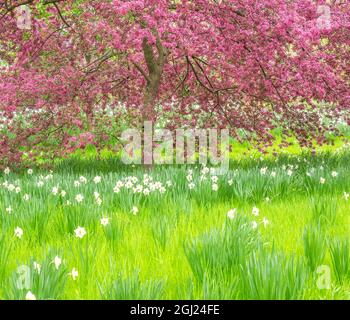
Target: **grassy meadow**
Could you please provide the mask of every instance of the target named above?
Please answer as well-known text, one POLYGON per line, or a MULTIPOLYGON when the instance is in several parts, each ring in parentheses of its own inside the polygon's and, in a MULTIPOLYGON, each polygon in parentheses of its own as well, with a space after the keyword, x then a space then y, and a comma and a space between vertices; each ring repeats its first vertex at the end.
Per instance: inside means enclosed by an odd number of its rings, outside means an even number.
POLYGON ((148 170, 141 166, 123 166, 114 157, 97 160, 77 156, 57 163, 52 171, 35 168, 19 172, 6 171, 0 174, 0 299, 324 299, 350 299, 350 245, 349 241, 350 221, 349 201, 350 185, 350 153, 347 148, 335 149, 331 152, 320 152, 316 155, 288 153, 261 158, 250 155, 232 158, 229 173, 219 176, 211 175, 210 168, 198 166, 158 166, 148 170))

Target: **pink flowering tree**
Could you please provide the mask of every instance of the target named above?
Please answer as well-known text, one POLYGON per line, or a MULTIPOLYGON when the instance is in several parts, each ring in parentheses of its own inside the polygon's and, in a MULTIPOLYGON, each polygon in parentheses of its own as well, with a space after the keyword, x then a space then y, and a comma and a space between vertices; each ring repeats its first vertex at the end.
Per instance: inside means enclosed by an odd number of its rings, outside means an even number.
POLYGON ((245 138, 262 142, 265 147, 273 142, 272 128, 281 127, 284 138, 294 134, 302 144, 308 146, 315 138, 320 143, 324 142, 325 132, 337 130, 329 119, 342 116, 344 120, 349 121, 350 2, 346 1, 297 0, 293 1, 275 0, 216 1, 212 0, 175 1, 155 0, 124 1, 10 0, 0 0, 0 159, 3 164, 20 162, 24 159, 36 159, 39 155, 52 156, 63 155, 90 144, 98 146, 113 145, 122 129, 131 125, 141 127, 144 120, 162 123, 171 128, 183 126, 229 128, 233 137, 242 138, 241 132, 245 132, 245 138), (25 3, 30 10, 22 10, 25 3))

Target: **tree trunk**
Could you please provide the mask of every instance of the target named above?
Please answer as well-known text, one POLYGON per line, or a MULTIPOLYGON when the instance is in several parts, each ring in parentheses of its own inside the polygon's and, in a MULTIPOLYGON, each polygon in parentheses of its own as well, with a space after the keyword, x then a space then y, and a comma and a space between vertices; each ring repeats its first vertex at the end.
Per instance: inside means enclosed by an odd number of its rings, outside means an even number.
MULTIPOLYGON (((161 81, 161 79, 167 55, 167 51, 162 44, 157 30, 152 30, 156 37, 156 45, 158 56, 155 58, 153 48, 149 43, 147 38, 144 38, 142 45, 143 51, 148 73, 147 73, 139 66, 135 64, 137 68, 145 78, 147 84, 144 93, 144 102, 142 118, 142 135, 145 131, 144 125, 145 121, 155 121, 156 117, 155 111, 155 107, 157 103, 157 98, 161 81)), ((145 158, 147 157, 143 153, 143 162, 145 165, 145 158)), ((145 142, 142 138, 143 146, 145 142)), ((153 166, 148 164, 148 166, 153 166)))

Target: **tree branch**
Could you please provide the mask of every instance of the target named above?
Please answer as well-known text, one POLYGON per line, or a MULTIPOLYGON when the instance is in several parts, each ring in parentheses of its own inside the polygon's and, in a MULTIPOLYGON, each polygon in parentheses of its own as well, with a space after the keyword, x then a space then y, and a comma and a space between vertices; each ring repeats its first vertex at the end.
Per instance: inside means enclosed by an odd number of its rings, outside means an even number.
POLYGON ((149 73, 149 74, 153 74, 156 70, 156 68, 154 58, 154 54, 152 48, 148 42, 148 39, 145 37, 143 40, 142 46, 144 54, 145 59, 149 73))
MULTIPOLYGON (((12 5, 9 8, 5 2, 5 8, 6 8, 5 12, 1 15, 0 20, 2 20, 6 15, 14 10, 19 7, 24 5, 28 5, 33 4, 34 0, 24 0, 20 2, 12 5)), ((45 0, 44 2, 43 0, 43 5, 56 4, 60 2, 66 1, 68 0, 45 0)))
POLYGON ((64 23, 66 26, 70 28, 71 27, 65 19, 62 14, 57 4, 55 2, 54 5, 56 9, 57 10, 59 15, 61 19, 64 23))
POLYGON ((132 62, 133 64, 139 72, 143 75, 147 82, 148 83, 150 83, 150 79, 148 75, 146 73, 142 68, 142 67, 137 64, 138 63, 132 62))

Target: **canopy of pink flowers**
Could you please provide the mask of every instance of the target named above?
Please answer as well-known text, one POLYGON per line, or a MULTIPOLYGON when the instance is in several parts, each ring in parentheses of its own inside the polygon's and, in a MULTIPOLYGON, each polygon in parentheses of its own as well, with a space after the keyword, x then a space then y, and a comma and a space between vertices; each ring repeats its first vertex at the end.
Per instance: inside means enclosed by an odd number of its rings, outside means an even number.
POLYGON ((325 117, 349 119, 350 84, 350 1, 297 0, 293 1, 273 0, 216 1, 212 0, 173 1, 157 0, 119 1, 74 1, 56 0, 8 1, 0 0, 0 159, 3 164, 22 161, 25 153, 28 159, 34 159, 44 151, 51 156, 61 155, 91 143, 102 146, 115 136, 126 126, 138 126, 143 120, 162 121, 169 127, 229 127, 233 136, 240 137, 239 132, 246 132, 246 137, 259 140, 266 146, 274 140, 270 130, 279 125, 285 135, 294 134, 304 146, 314 139, 322 144, 326 130, 334 130, 332 122, 323 121, 325 117), (30 16, 21 20, 20 4, 25 2, 30 7, 30 16), (24 27, 30 18, 30 28, 24 27))

